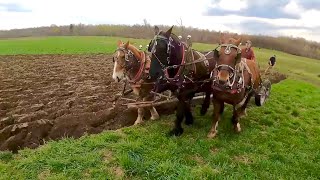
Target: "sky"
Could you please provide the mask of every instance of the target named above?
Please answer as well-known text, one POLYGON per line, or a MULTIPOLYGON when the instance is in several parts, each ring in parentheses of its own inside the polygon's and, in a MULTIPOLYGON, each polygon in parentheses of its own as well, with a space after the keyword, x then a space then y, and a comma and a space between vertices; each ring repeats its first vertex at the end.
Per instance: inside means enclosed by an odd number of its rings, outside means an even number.
POLYGON ((302 37, 306 39, 320 42, 320 0, 134 0, 33 0, 0 0, 0 30, 5 30, 19 28, 24 28, 55 25, 84 24, 125 24, 129 25, 138 24, 143 24, 144 18, 152 25, 173 25, 178 26, 181 19, 184 26, 191 26, 196 28, 258 35, 302 37))

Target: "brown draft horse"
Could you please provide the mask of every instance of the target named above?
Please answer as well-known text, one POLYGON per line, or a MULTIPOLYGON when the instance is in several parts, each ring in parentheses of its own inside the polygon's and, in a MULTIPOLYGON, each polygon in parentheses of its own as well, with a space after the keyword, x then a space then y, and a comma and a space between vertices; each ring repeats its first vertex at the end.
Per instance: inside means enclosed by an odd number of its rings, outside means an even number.
POLYGON ((213 60, 213 52, 210 52, 205 55, 191 48, 191 46, 186 46, 176 35, 172 33, 173 25, 168 31, 160 31, 156 25, 155 28, 155 36, 150 42, 148 51, 152 53, 151 59, 150 76, 156 83, 154 91, 158 93, 168 90, 172 91, 178 100, 176 112, 176 118, 173 129, 168 134, 178 136, 183 133, 182 123, 185 118, 185 125, 192 125, 194 120, 191 109, 191 102, 196 93, 200 92, 204 92, 206 96, 204 100, 200 111, 203 116, 206 113, 210 103, 211 86, 212 82, 210 79, 210 73, 214 66, 211 66, 210 60, 213 60))
POLYGON ((261 78, 259 72, 258 66, 254 61, 246 60, 245 58, 241 59, 241 49, 238 47, 241 41, 241 38, 237 39, 231 38, 226 38, 223 34, 220 39, 220 45, 217 47, 221 50, 216 49, 214 52, 216 63, 214 70, 212 71, 213 85, 212 83, 213 95, 214 115, 213 119, 213 123, 210 131, 208 134, 208 138, 212 138, 216 136, 217 132, 218 123, 220 119, 220 115, 223 113, 224 107, 225 102, 229 104, 233 105, 233 112, 232 121, 235 132, 240 132, 241 128, 239 122, 239 117, 246 115, 246 108, 248 103, 250 99, 258 90, 261 86, 261 78))
MULTIPOLYGON (((154 83, 148 81, 147 79, 148 73, 149 75, 150 63, 151 63, 150 58, 145 52, 139 50, 128 42, 125 44, 120 41, 118 43, 118 47, 113 56, 114 68, 112 78, 117 82, 124 80, 128 81, 134 93, 138 96, 138 100, 148 101, 153 100, 153 94, 151 97, 150 92, 154 87, 154 83)), ((138 108, 138 116, 134 124, 136 125, 143 122, 144 112, 144 108, 138 108)), ((155 107, 145 108, 150 111, 151 115, 151 119, 154 120, 159 118, 158 112, 156 111, 155 107)))

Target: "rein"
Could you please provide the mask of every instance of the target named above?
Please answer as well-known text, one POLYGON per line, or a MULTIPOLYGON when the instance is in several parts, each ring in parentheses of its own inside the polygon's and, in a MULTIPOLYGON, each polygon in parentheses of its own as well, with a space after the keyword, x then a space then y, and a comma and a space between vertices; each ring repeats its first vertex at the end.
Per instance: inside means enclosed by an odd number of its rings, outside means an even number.
POLYGON ((165 68, 165 74, 166 78, 171 80, 176 78, 180 76, 182 68, 181 64, 182 65, 183 64, 185 64, 185 49, 183 45, 182 48, 182 60, 180 66, 179 64, 178 67, 179 67, 178 71, 173 78, 170 78, 168 72, 169 69, 167 68, 165 68))

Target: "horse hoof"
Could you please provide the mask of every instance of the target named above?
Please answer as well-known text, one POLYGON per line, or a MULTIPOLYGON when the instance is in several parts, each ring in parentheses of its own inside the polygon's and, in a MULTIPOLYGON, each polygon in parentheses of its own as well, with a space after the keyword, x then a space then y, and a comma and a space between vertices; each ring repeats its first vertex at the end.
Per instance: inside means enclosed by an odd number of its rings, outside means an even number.
POLYGON ((200 111, 200 115, 203 116, 207 113, 207 109, 201 109, 200 111))
POLYGON ((135 121, 134 125, 138 125, 143 123, 143 121, 135 121))
POLYGON ((185 124, 189 126, 190 125, 192 125, 194 121, 191 119, 192 120, 187 120, 186 119, 185 124))
POLYGON ((159 115, 155 116, 157 115, 153 116, 151 116, 151 120, 156 120, 160 118, 160 116, 159 115))
POLYGON ((239 123, 237 123, 234 127, 235 132, 237 133, 241 132, 241 128, 239 123))
POLYGON ((169 132, 169 136, 179 136, 183 134, 183 129, 182 128, 180 129, 174 129, 169 132))
POLYGON ((239 118, 247 116, 247 114, 246 109, 244 110, 241 112, 240 112, 238 116, 239 116, 239 118))
POLYGON ((213 131, 215 132, 209 132, 207 136, 210 140, 211 139, 215 137, 216 137, 217 133, 217 131, 213 131))

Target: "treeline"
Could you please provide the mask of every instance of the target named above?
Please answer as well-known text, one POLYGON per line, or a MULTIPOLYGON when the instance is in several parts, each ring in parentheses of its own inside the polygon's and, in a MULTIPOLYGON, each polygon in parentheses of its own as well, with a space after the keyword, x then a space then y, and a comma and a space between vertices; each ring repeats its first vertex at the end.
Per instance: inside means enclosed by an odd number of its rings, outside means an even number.
MULTIPOLYGON (((89 25, 79 24, 75 25, 71 24, 68 26, 60 26, 52 25, 48 27, 42 27, 22 29, 15 29, 7 31, 0 31, 0 38, 34 37, 39 36, 116 36, 132 38, 144 38, 149 39, 153 37, 153 27, 146 23, 143 25, 135 25, 131 26, 125 25, 89 25)), ((286 52, 291 54, 313 58, 320 59, 320 43, 309 41, 302 38, 282 37, 277 37, 250 35, 242 34, 243 42, 249 38, 253 43, 254 47, 268 48, 286 52)), ((174 30, 173 32, 177 35, 182 35, 184 38, 190 34, 194 42, 211 43, 219 43, 220 32, 181 26, 175 26, 174 30)), ((167 30, 170 26, 159 26, 160 29, 167 30)))

